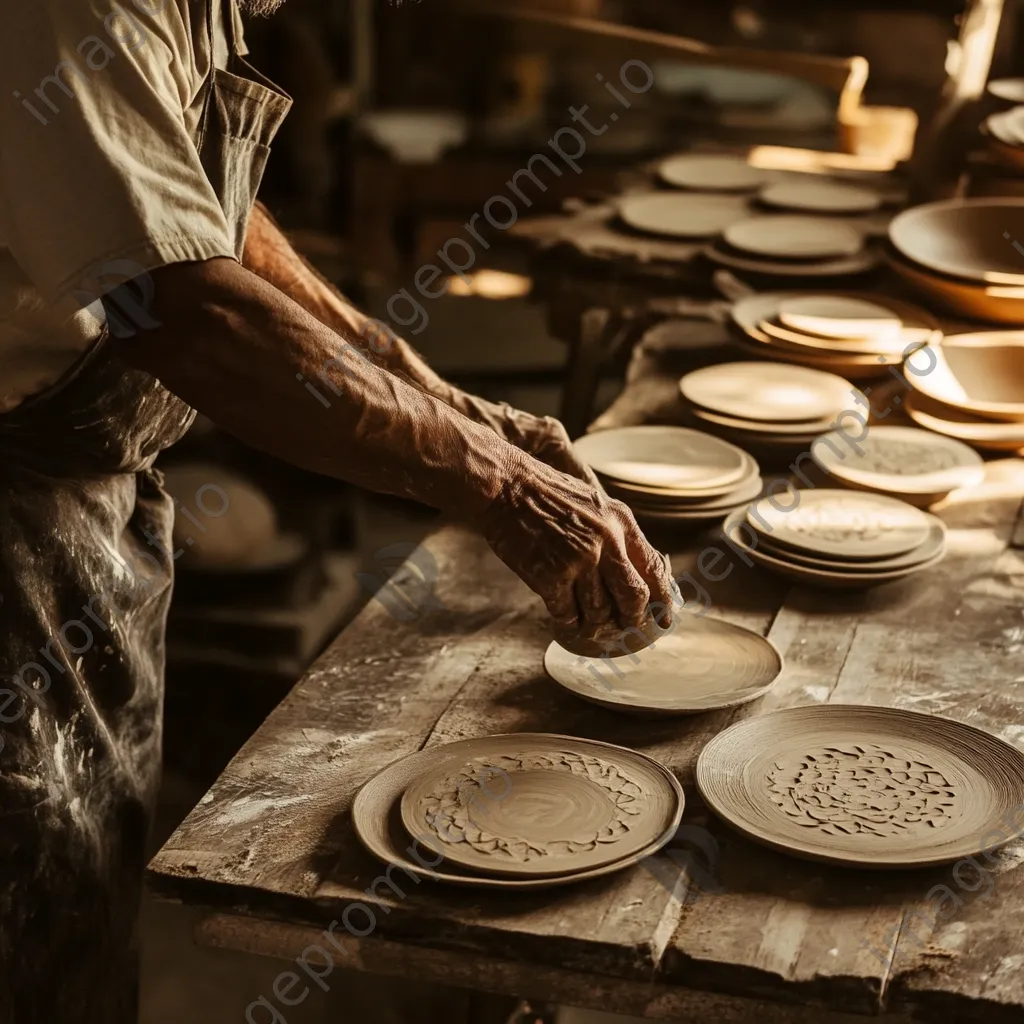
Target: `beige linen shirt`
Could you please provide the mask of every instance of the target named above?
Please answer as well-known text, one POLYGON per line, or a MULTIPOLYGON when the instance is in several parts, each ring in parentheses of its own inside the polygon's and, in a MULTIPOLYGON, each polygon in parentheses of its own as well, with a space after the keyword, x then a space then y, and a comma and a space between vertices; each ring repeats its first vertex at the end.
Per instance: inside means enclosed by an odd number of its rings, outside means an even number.
POLYGON ((192 141, 201 115, 205 81, 213 66, 224 68, 228 57, 218 0, 10 0, 0 18, 0 146, 0 413, 56 381, 100 336, 105 318, 99 298, 126 278, 176 262, 235 256, 228 226, 192 141), (206 2, 215 3, 213 39, 208 26, 206 2))

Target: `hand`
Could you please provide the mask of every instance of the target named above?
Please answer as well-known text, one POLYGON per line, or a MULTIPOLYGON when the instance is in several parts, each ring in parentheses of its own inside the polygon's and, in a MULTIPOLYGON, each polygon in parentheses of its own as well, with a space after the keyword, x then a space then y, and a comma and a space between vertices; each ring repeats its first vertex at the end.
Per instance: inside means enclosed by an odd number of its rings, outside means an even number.
POLYGON ((647 542, 626 505, 608 498, 601 490, 526 456, 514 461, 500 493, 481 516, 480 525, 494 552, 544 600, 558 630, 576 630, 581 636, 592 635, 612 621, 625 629, 642 626, 649 604, 657 601, 667 609, 657 615, 663 629, 671 623, 671 607, 678 600, 664 558, 647 542))
POLYGON ((593 470, 579 459, 567 432, 561 421, 552 417, 533 417, 533 423, 526 426, 524 430, 525 443, 523 447, 530 455, 553 468, 585 482, 596 489, 601 489, 593 470))

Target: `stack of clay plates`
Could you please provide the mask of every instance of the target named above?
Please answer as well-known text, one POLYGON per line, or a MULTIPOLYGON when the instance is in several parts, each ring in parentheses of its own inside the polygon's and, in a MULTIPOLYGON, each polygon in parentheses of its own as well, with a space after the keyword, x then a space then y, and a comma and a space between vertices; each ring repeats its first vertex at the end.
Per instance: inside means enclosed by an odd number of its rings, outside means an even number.
POLYGON ((1024 199, 1002 198, 976 198, 933 203, 908 209, 890 221, 888 259, 894 270, 912 288, 947 309, 973 319, 1018 325, 1024 322, 1024 199))
POLYGON ((1024 170, 1024 106, 1017 106, 1007 110, 991 115, 983 122, 982 131, 992 152, 1000 162, 1019 170, 1024 170))
POLYGON ((915 351, 906 361, 904 375, 913 390, 905 396, 904 404, 908 414, 917 425, 966 443, 981 450, 1010 451, 1024 448, 1024 331, 996 331, 948 336, 940 343, 915 351))
POLYGON ((942 559, 945 549, 945 528, 940 519, 897 499, 875 494, 826 489, 797 491, 763 500, 730 516, 722 528, 731 545, 751 561, 797 582, 846 590, 862 588, 900 579, 933 566, 942 559))
POLYGON ((609 495, 628 504, 638 519, 665 525, 702 524, 719 521, 734 510, 747 504, 761 493, 762 482, 758 465, 750 455, 729 443, 702 431, 673 426, 635 426, 596 432, 579 439, 575 444, 578 457, 595 471, 609 495))
POLYGON ((655 192, 626 195, 617 200, 617 219, 628 229, 650 235, 686 240, 707 239, 718 235, 731 224, 749 217, 751 210, 747 199, 740 195, 696 193, 664 190, 655 192))
POLYGON ((354 829, 366 848, 382 861, 418 875, 453 884, 498 889, 538 889, 615 873, 650 856, 672 839, 683 812, 684 794, 674 775, 661 764, 633 750, 596 741, 549 734, 523 733, 464 740, 416 752, 388 766, 359 790, 352 807, 354 829))
POLYGON ((797 280, 809 280, 851 277, 871 270, 879 263, 879 249, 869 244, 867 228, 842 218, 804 214, 770 214, 751 218, 727 225, 714 243, 705 249, 705 255, 715 264, 750 275, 797 280))
POLYGON ((825 435, 810 448, 815 461, 831 485, 893 496, 921 509, 943 500, 955 489, 979 485, 985 477, 984 463, 973 449, 956 440, 913 427, 876 425, 871 427, 869 434, 855 442, 839 431, 825 435))
POLYGON ((846 410, 855 409, 854 398, 858 394, 848 381, 836 375, 803 367, 761 362, 722 363, 695 371, 683 377, 678 384, 689 415, 697 424, 740 446, 770 455, 804 451, 818 436, 837 427, 837 420, 846 410))
POLYGON ((655 717, 694 714, 748 703, 767 693, 782 670, 782 657, 775 647, 759 634, 727 622, 684 611, 677 611, 671 626, 644 646, 628 652, 621 641, 606 644, 603 652, 591 657, 581 657, 552 641, 543 661, 551 679, 582 699, 622 713, 655 717))
POLYGON ((899 365, 914 347, 941 339, 939 324, 930 314, 911 304, 864 292, 817 293, 771 292, 751 295, 737 302, 731 310, 731 325, 737 341, 745 348, 761 357, 831 372, 852 380, 868 379, 879 375, 887 365, 899 365))

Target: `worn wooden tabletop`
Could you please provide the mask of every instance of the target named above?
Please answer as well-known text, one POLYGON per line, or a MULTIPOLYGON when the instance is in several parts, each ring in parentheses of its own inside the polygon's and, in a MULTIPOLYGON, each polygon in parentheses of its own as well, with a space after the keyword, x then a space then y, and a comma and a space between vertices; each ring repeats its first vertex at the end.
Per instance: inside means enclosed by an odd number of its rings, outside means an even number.
MULTIPOLYGON (((436 604, 413 623, 399 623, 373 601, 318 661, 238 755, 151 864, 151 881, 163 894, 213 910, 203 936, 212 943, 294 958, 357 901, 367 910, 348 916, 360 934, 344 936, 348 966, 663 1018, 700 1015, 713 1021, 832 1021, 857 1013, 898 1020, 1024 1022, 1024 840, 976 864, 900 873, 860 872, 806 863, 754 845, 709 817, 693 787, 694 762, 704 743, 735 720, 783 707, 819 702, 873 703, 939 714, 974 724, 1024 748, 1024 459, 991 461, 985 485, 958 494, 936 510, 949 527, 949 553, 941 565, 917 577, 862 593, 840 594, 789 586, 726 550, 733 568, 721 582, 709 583, 695 570, 700 551, 719 543, 713 532, 671 540, 674 570, 690 570, 702 589, 682 587, 692 606, 766 634, 785 655, 786 669, 771 693, 751 706, 690 718, 649 721, 622 717, 578 700, 546 679, 541 661, 548 637, 542 605, 471 532, 449 526, 426 542, 437 569, 436 604), (633 746, 668 765, 684 784, 694 860, 670 853, 608 878, 546 892, 507 895, 454 889, 394 873, 399 893, 379 883, 383 866, 362 850, 351 829, 350 806, 357 788, 392 760, 416 750, 466 737, 526 730, 566 733, 633 746)), ((679 362, 689 357, 662 337, 657 347, 637 352, 626 390, 601 424, 674 420, 679 362)), ((693 324, 705 342, 710 328, 693 324)))

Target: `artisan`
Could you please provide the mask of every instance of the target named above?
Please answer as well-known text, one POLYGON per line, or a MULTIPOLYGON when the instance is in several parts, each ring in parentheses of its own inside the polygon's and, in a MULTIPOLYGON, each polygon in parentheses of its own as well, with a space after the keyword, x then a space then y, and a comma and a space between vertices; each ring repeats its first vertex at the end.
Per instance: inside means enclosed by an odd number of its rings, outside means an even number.
POLYGON ((575 457, 561 424, 468 396, 437 378, 402 340, 371 346, 363 335, 367 320, 301 261, 255 196, 272 139, 292 101, 247 63, 240 15, 269 14, 281 0, 168 0, 137 7, 146 45, 131 37, 108 61, 90 41, 100 22, 125 10, 112 0, 20 0, 4 4, 0 30, 0 250, 0 602, 4 615, 0 671, 11 694, 19 671, 46 649, 61 663, 26 711, 4 727, 0 764, 0 1009, 1 1024, 125 1024, 136 1019, 137 927, 145 837, 159 779, 165 623, 172 579, 172 505, 152 462, 188 430, 197 409, 248 444, 311 471, 419 501, 475 522, 494 550, 542 599, 560 627, 590 630, 605 622, 638 627, 649 601, 673 603, 666 568, 623 505, 607 499, 575 457), (346 345, 362 347, 368 359, 347 359, 326 406, 304 389, 346 345), (96 595, 117 595, 99 614, 110 628, 86 648, 68 628, 96 595), (136 587, 130 568, 145 554, 159 562, 146 587, 136 587))

